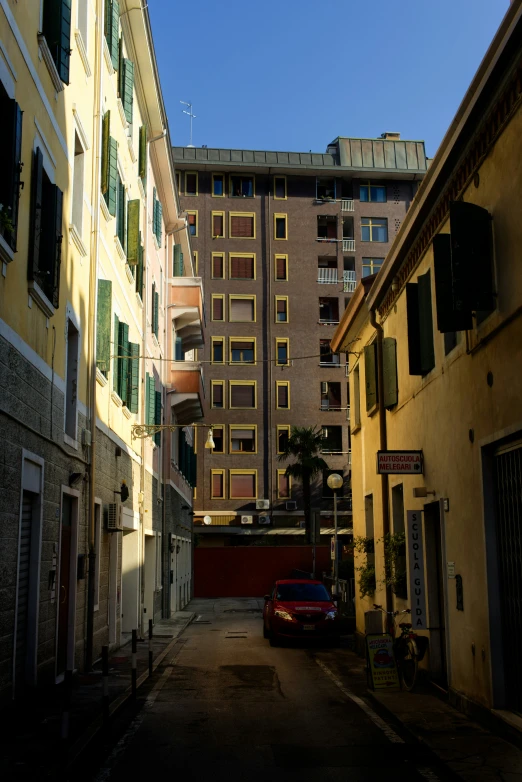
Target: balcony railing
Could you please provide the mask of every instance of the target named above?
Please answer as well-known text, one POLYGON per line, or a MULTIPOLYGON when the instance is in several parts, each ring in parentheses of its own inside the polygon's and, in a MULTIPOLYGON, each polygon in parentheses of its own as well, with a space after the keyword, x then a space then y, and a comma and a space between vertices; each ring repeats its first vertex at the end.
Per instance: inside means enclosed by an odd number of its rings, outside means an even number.
POLYGON ((354 270, 344 270, 343 273, 343 292, 348 293, 354 293, 356 286, 356 274, 354 270))
POLYGON ((338 272, 337 268, 318 268, 318 283, 329 284, 338 283, 338 272))
POLYGON ((341 199, 341 211, 344 212, 353 212, 354 210, 354 200, 352 199, 343 199, 345 198, 341 199))
POLYGON ((343 238, 342 242, 343 246, 343 252, 351 252, 355 251, 355 239, 351 238, 343 238))
POLYGON ((333 411, 338 412, 342 410, 341 403, 336 403, 330 402, 327 400, 321 400, 321 412, 329 411, 333 411))

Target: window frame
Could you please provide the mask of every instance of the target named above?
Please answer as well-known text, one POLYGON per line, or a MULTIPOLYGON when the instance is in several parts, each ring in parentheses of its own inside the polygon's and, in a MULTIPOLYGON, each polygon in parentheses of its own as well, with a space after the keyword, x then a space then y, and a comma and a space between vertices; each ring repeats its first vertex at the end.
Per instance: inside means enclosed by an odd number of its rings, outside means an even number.
POLYGON ((372 183, 370 180, 362 182, 361 180, 359 183, 359 199, 360 203, 387 203, 387 189, 386 185, 372 183), (377 200, 373 200, 371 197, 371 187, 379 187, 384 189, 385 199, 381 201, 377 200), (366 200, 361 199, 361 187, 368 187, 368 199, 366 200))
POLYGON ((225 336, 211 336, 211 364, 216 365, 222 365, 226 363, 225 358, 225 336), (214 345, 217 343, 221 343, 222 347, 222 354, 223 358, 222 361, 218 361, 214 360, 214 345))
POLYGON ((211 279, 226 279, 226 252, 211 252, 211 279), (221 277, 214 276, 214 256, 222 256, 222 267, 223 273, 221 277))
POLYGON ((179 170, 175 171, 175 180, 177 188, 178 194, 182 194, 181 185, 181 172, 182 171, 179 170))
POLYGON ((384 244, 389 242, 389 233, 388 218, 378 217, 370 216, 372 217, 361 217, 361 221, 360 225, 361 231, 361 242, 376 244, 384 244), (373 234, 373 228, 381 228, 384 226, 375 224, 374 221, 379 221, 385 223, 386 233, 386 240, 377 240, 372 238, 373 234), (369 228, 370 232, 370 238, 367 240, 363 239, 363 228, 369 228), (367 225, 363 224, 365 220, 369 223, 367 225))
POLYGON ((275 366, 282 366, 286 367, 290 366, 290 355, 289 338, 283 338, 275 337, 275 366), (278 349, 280 342, 286 346, 286 362, 280 362, 278 355, 278 349))
POLYGON ((279 282, 288 281, 289 277, 289 273, 288 254, 282 253, 275 253, 274 256, 274 281, 279 282), (278 259, 282 258, 286 259, 285 260, 285 278, 279 278, 277 275, 277 265, 278 259))
POLYGON ((210 472, 211 473, 210 486, 210 500, 227 500, 226 481, 226 469, 216 469, 212 468, 210 472), (222 482, 223 496, 215 496, 213 492, 213 478, 214 474, 220 474, 222 477, 222 482))
MULTIPOLYGON (((339 424, 323 424, 321 427, 321 431, 324 432, 324 430, 333 429, 340 430, 340 437, 341 437, 339 450, 333 450, 325 448, 324 445, 321 448, 321 453, 334 454, 343 454, 343 426, 339 424)), ((324 435, 323 433, 323 439, 326 439, 324 435)))
POLYGON ((229 499, 238 499, 253 500, 257 499, 258 493, 258 469, 229 469, 229 499), (255 479, 255 491, 253 496, 239 496, 232 493, 232 475, 253 475, 255 479))
POLYGON ((216 172, 212 173, 211 192, 211 196, 217 198, 226 198, 226 175, 223 173, 216 172), (223 191, 221 195, 214 193, 214 182, 216 177, 222 177, 223 181, 223 191))
POLYGON ((291 425, 283 424, 279 424, 281 425, 276 425, 276 453, 281 455, 284 451, 279 450, 279 436, 280 432, 286 431, 289 439, 291 432, 291 425))
POLYGON ((229 410, 256 410, 257 408, 258 395, 257 394, 257 380, 229 380, 229 410), (232 388, 236 386, 246 386, 246 385, 250 386, 254 388, 254 407, 237 407, 232 405, 232 388))
POLYGON ((226 426, 223 424, 212 424, 212 430, 214 439, 215 439, 214 435, 215 435, 216 430, 220 430, 222 433, 222 438, 223 451, 218 451, 213 448, 213 453, 222 454, 226 454, 226 426))
POLYGON ((273 233, 273 237, 274 241, 288 241, 288 213, 274 213, 273 233), (285 237, 277 237, 277 219, 284 219, 285 223, 285 237))
POLYGON ((286 469, 277 469, 276 485, 277 499, 284 500, 290 500, 292 495, 292 480, 291 476, 285 476, 286 469), (281 476, 286 477, 288 482, 288 495, 281 495, 279 488, 279 480, 281 476))
POLYGON ((256 455, 258 452, 258 441, 257 424, 229 424, 229 430, 228 435, 229 439, 228 452, 229 455, 256 455), (252 430, 254 434, 254 450, 250 451, 232 450, 233 430, 243 430, 241 429, 252 430))
POLYGON ((257 341, 256 337, 248 336, 229 336, 228 355, 229 355, 228 362, 230 366, 252 366, 256 365, 257 361, 257 341), (242 361, 236 361, 238 362, 232 360, 232 342, 236 341, 246 341, 253 342, 254 359, 252 362, 242 361))
POLYGON ((199 221, 198 214, 198 210, 185 210, 187 214, 187 216, 190 215, 194 215, 195 217, 195 232, 193 233, 190 232, 190 226, 187 220, 188 231, 188 235, 196 238, 198 237, 199 221))
POLYGON ((229 239, 246 240, 256 240, 256 212, 246 212, 230 211, 229 214, 228 226, 229 228, 229 239), (253 236, 247 237, 235 236, 232 232, 232 217, 252 217, 253 221, 253 236))
POLYGON ((211 409, 215 409, 222 410, 226 409, 226 401, 225 384, 225 380, 221 380, 211 379, 211 384, 210 405, 211 409), (222 397, 223 403, 221 407, 214 405, 214 388, 221 385, 222 389, 222 397))
POLYGON ((276 410, 290 410, 291 408, 290 383, 289 379, 286 381, 276 381, 276 410), (279 401, 278 394, 279 388, 284 386, 288 387, 287 388, 287 398, 288 404, 286 407, 282 407, 279 405, 279 401))
POLYGON ((191 197, 199 196, 199 175, 198 171, 186 170, 184 172, 184 195, 191 197), (188 192, 187 185, 187 176, 195 174, 196 180, 196 192, 188 192))
POLYGON ((229 318, 228 322, 233 323, 253 323, 257 322, 257 311, 256 294, 228 294, 228 310, 229 318), (236 320, 231 318, 232 310, 231 304, 233 299, 240 300, 253 300, 253 319, 245 321, 246 320, 236 320))
POLYGON ((211 294, 211 322, 226 322, 225 298, 225 294, 211 294), (222 299, 222 313, 223 317, 220 319, 214 318, 214 301, 218 299, 222 299))
POLYGON ((228 265, 228 280, 247 281, 254 281, 257 279, 256 275, 257 271, 256 266, 257 266, 256 259, 256 252, 250 253, 229 252, 228 265), (232 258, 236 257, 243 258, 243 257, 252 258, 253 262, 253 277, 249 278, 235 277, 232 276, 232 258))
POLYGON ((255 174, 229 173, 229 183, 228 194, 230 198, 256 198, 256 187, 255 174), (232 190, 232 177, 248 178, 252 178, 252 195, 250 196, 236 195, 238 196, 233 195, 232 190))
POLYGON ((384 258, 363 257, 361 260, 361 278, 364 278, 366 276, 370 276, 378 272, 382 266, 384 262, 384 258), (375 271, 374 268, 375 261, 380 261, 380 264, 375 271), (364 273, 364 268, 370 268, 369 274, 365 275, 364 273), (370 264, 364 262, 369 260, 370 264))
POLYGON ((211 210, 211 238, 214 239, 221 238, 226 239, 226 212, 223 210, 211 210), (213 233, 214 223, 214 215, 221 215, 222 217, 223 233, 220 235, 213 233))
POLYGON ((273 200, 287 200, 288 195, 287 194, 287 179, 286 175, 273 175, 273 200), (285 196, 276 196, 276 180, 281 178, 284 182, 284 188, 285 196))
POLYGON ((275 321, 274 321, 276 325, 284 325, 289 323, 289 296, 285 295, 275 295, 274 306, 274 315, 275 321), (277 315, 278 315, 277 308, 277 304, 280 300, 286 302, 286 320, 278 320, 277 315))

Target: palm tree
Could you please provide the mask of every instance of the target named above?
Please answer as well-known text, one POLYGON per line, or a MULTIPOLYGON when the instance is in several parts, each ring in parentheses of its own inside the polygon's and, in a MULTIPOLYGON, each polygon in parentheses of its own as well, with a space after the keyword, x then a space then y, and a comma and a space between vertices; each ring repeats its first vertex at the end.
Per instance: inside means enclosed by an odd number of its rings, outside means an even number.
POLYGON ((286 467, 285 475, 299 480, 302 485, 305 523, 305 527, 309 537, 311 532, 311 482, 314 477, 328 469, 328 465, 322 457, 318 455, 323 445, 323 438, 322 429, 313 427, 291 427, 290 435, 282 453, 278 457, 279 461, 283 461, 291 457, 295 457, 295 461, 286 467))

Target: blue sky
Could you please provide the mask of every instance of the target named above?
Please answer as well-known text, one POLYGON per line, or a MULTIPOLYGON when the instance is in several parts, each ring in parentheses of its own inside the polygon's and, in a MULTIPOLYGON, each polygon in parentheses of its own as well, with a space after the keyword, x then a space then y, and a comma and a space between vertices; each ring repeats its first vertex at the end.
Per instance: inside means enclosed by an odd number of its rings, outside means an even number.
POLYGON ((427 154, 433 156, 454 114, 509 5, 509 0, 321 0, 202 0, 185 4, 172 0, 148 0, 156 51, 173 144, 189 144, 189 121, 179 100, 192 101, 195 113, 193 142, 195 146, 275 150, 322 151, 335 136, 376 137, 386 130, 400 131, 402 138, 425 139, 427 154))

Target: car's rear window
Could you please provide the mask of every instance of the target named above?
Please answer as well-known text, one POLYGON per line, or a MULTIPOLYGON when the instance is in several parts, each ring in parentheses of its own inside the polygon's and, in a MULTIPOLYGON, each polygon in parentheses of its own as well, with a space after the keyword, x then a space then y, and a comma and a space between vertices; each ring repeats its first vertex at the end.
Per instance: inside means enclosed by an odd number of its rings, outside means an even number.
POLYGON ((277 588, 277 599, 284 601, 332 601, 325 587, 321 584, 315 584, 297 583, 295 584, 280 584, 277 588))

